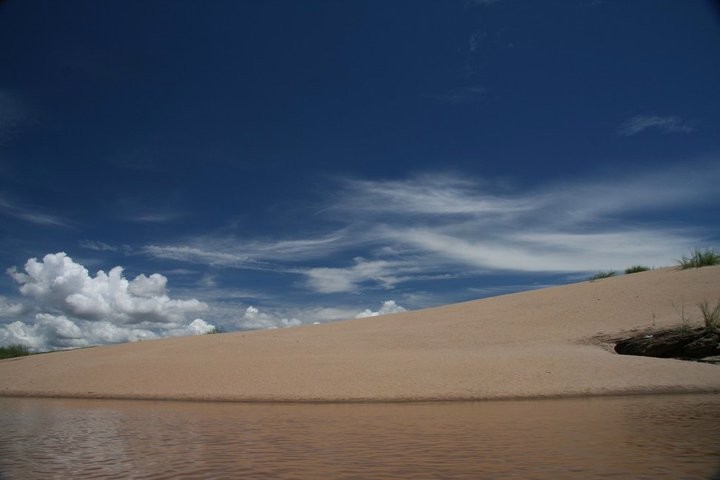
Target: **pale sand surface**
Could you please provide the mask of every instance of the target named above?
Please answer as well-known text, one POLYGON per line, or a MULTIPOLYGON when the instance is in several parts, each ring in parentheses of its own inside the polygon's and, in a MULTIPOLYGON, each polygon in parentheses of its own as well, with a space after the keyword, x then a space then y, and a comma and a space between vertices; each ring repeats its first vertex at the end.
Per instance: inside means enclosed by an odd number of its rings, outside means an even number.
POLYGON ((76 397, 251 401, 373 401, 490 399, 667 392, 720 392, 720 366, 685 361, 616 355, 602 340, 639 330, 677 325, 681 318, 672 305, 683 305, 695 324, 701 324, 698 303, 706 299, 714 304, 720 297, 720 266, 689 270, 666 269, 385 316, 284 329, 176 338, 59 352, 0 361, 0 395, 64 396, 76 397))

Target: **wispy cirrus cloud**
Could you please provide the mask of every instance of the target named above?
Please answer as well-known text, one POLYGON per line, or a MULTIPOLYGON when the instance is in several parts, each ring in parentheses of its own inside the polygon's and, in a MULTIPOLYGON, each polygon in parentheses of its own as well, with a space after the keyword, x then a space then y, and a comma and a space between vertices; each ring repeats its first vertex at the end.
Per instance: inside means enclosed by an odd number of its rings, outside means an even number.
POLYGON ((314 229, 322 229, 323 225, 345 225, 331 234, 311 236, 298 240, 251 241, 230 237, 198 237, 185 244, 146 246, 143 252, 152 256, 233 268, 270 270, 280 274, 301 276, 304 287, 312 291, 325 294, 359 292, 369 289, 391 289, 406 282, 472 275, 482 272, 587 272, 639 263, 657 266, 668 265, 682 252, 703 242, 713 234, 704 225, 689 225, 666 220, 675 209, 693 206, 701 208, 720 202, 720 194, 716 187, 720 179, 720 169, 715 161, 691 166, 677 166, 650 172, 628 172, 624 178, 608 178, 516 188, 495 185, 491 182, 448 174, 427 174, 396 180, 377 180, 347 179, 339 183, 322 210, 324 218, 314 218, 314 229))
POLYGON ((416 273, 419 267, 405 261, 391 261, 380 259, 369 261, 363 258, 358 257, 353 260, 353 265, 346 267, 320 267, 298 270, 307 277, 307 284, 312 290, 322 293, 333 293, 358 291, 363 284, 378 285, 383 288, 389 289, 401 281, 409 273, 416 273))
POLYGON ((61 217, 36 210, 23 205, 17 202, 12 201, 0 195, 0 214, 9 217, 42 226, 58 226, 65 227, 70 225, 69 221, 61 217))
POLYGON ((278 270, 277 265, 325 257, 332 253, 356 243, 341 231, 337 231, 330 234, 313 238, 274 240, 245 240, 226 235, 207 235, 195 237, 183 243, 144 246, 142 250, 145 254, 155 257, 215 266, 267 270, 278 270))
POLYGON ((625 120, 617 129, 617 133, 622 136, 632 136, 647 130, 658 130, 664 133, 691 133, 694 129, 688 122, 677 116, 641 115, 636 115, 625 120))
POLYGON ((491 193, 488 184, 450 174, 424 174, 407 179, 397 180, 349 180, 344 182, 342 194, 329 211, 351 212, 355 215, 379 214, 448 216, 463 215, 482 215, 495 216, 531 210, 542 200, 540 195, 500 195, 491 193))
POLYGON ((83 240, 79 242, 80 246, 87 249, 97 251, 118 251, 119 247, 105 243, 105 242, 89 240, 83 240))
POLYGON ((113 211, 116 212, 116 218, 121 221, 137 223, 158 224, 176 222, 183 220, 186 216, 186 212, 180 209, 167 198, 165 198, 161 195, 150 195, 146 192, 136 192, 133 194, 120 197, 113 200, 113 211))
POLYGON ((419 177, 397 182, 352 182, 344 204, 337 206, 342 211, 350 211, 376 225, 375 236, 386 240, 394 251, 409 253, 438 268, 449 263, 493 270, 536 272, 588 271, 611 267, 616 268, 641 260, 652 265, 666 265, 682 251, 703 240, 702 226, 690 227, 667 223, 638 221, 638 216, 657 215, 691 205, 710 205, 720 197, 714 185, 720 180, 720 167, 707 164, 700 167, 674 167, 659 172, 629 173, 627 178, 549 185, 533 189, 494 192, 483 184, 453 177, 419 177))
POLYGON ((624 176, 530 186, 507 187, 494 185, 491 181, 449 174, 426 174, 400 180, 379 181, 349 180, 344 183, 342 194, 336 196, 335 205, 327 211, 360 218, 384 217, 393 219, 391 223, 414 223, 418 216, 427 218, 423 221, 462 225, 464 219, 479 219, 486 223, 497 222, 512 226, 512 220, 521 220, 525 223, 537 217, 544 223, 565 224, 594 223, 609 215, 651 210, 696 203, 707 203, 709 196, 718 196, 714 184, 720 177, 720 169, 714 161, 693 164, 680 165, 644 172, 628 170, 624 176))
POLYGON ((226 252, 214 250, 212 246, 207 244, 203 244, 203 239, 193 240, 191 245, 176 244, 172 245, 148 245, 143 247, 142 251, 146 254, 153 257, 207 265, 214 266, 232 267, 241 268, 252 268, 255 262, 252 261, 248 255, 240 253, 226 252), (192 246, 196 244, 201 246, 192 246))
POLYGON ((638 258, 651 265, 665 265, 672 259, 672 255, 687 249, 690 242, 688 237, 679 232, 650 229, 628 230, 602 234, 584 233, 564 234, 540 229, 528 234, 499 231, 488 235, 482 234, 479 224, 475 231, 457 232, 453 228, 419 229, 399 229, 388 233, 399 243, 423 251, 433 264, 460 264, 497 271, 534 272, 579 272, 621 267, 633 263, 638 258))
POLYGON ((483 31, 477 31, 470 34, 468 38, 468 49, 470 53, 475 52, 480 46, 482 41, 487 37, 487 33, 483 31))
POLYGON ((146 212, 144 213, 136 213, 128 216, 127 220, 134 222, 143 223, 166 223, 175 221, 179 220, 183 216, 177 212, 146 212))

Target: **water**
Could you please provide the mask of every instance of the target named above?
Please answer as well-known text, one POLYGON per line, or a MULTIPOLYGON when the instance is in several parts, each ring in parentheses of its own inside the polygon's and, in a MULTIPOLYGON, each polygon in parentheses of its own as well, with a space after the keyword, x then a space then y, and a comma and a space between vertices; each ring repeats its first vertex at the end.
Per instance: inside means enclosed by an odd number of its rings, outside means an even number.
POLYGON ((203 479, 208 478, 278 479, 457 479, 720 479, 720 395, 673 395, 529 401, 406 404, 232 404, 131 401, 101 401, 0 398, 0 479, 73 478, 203 479))

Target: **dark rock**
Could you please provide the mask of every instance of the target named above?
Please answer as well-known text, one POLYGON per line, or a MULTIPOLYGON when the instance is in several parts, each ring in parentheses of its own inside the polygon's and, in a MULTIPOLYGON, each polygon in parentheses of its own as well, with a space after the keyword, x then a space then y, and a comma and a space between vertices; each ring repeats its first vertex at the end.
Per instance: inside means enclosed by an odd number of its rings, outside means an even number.
POLYGON ((714 356, 710 356, 699 359, 696 361, 703 363, 707 363, 711 364, 720 365, 720 355, 716 355, 714 356))
POLYGON ((720 335, 713 333, 708 333, 702 337, 684 346, 680 356, 687 358, 703 358, 720 354, 720 335))
POLYGON ((615 347, 615 351, 620 354, 668 358, 683 356, 683 351, 686 346, 702 338, 705 334, 705 330, 701 328, 689 331, 681 330, 670 330, 648 334, 638 335, 618 342, 615 347))

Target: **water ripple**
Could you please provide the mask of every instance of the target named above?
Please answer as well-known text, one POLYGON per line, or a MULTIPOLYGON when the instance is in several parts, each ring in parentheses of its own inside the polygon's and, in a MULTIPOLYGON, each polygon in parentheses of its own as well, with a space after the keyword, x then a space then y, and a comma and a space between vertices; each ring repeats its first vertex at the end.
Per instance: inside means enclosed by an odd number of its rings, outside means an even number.
POLYGON ((352 479, 446 479, 477 478, 500 479, 565 479, 588 478, 709 479, 720 471, 720 404, 718 395, 678 395, 668 396, 467 403, 332 405, 212 404, 169 402, 95 401, 0 398, 0 480, 19 478, 158 479, 205 479, 210 478, 279 479, 329 478, 352 479))

